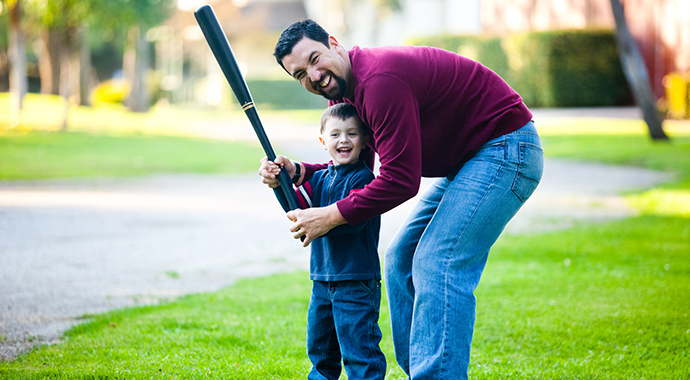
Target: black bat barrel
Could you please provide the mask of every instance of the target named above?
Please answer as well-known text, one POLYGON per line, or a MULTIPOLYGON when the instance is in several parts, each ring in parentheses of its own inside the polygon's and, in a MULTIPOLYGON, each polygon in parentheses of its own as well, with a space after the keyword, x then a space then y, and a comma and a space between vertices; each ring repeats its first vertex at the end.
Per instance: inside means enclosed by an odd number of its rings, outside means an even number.
MULTIPOLYGON (((205 5, 196 10, 194 15, 219 65, 241 106, 251 123, 267 157, 270 161, 274 161, 276 156, 260 120, 244 77, 242 75, 233 52, 225 34, 211 6, 205 5)), ((275 189, 275 193, 282 207, 287 211, 299 208, 297 198, 292 188, 291 180, 286 170, 282 170, 279 176, 280 188, 275 189)))
POLYGON ((233 52, 225 34, 211 6, 205 5, 196 10, 194 14, 207 41, 223 72, 242 108, 253 102, 252 98, 245 80, 242 75, 233 52))

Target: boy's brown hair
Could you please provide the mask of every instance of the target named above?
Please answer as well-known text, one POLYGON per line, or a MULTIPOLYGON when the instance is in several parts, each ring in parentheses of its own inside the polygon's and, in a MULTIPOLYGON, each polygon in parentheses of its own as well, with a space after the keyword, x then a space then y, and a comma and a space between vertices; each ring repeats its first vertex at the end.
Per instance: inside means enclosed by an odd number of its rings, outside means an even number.
POLYGON ((355 106, 351 104, 347 103, 340 103, 329 107, 323 112, 320 123, 320 133, 323 133, 326 121, 332 118, 337 118, 344 121, 350 118, 356 118, 359 126, 360 132, 363 135, 368 135, 368 129, 364 127, 363 123, 360 119, 355 106))

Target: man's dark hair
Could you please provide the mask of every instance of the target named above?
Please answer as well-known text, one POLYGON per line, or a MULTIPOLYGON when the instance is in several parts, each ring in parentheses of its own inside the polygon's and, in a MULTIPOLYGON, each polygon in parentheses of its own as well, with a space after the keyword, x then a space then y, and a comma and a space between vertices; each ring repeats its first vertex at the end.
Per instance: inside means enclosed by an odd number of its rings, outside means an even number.
POLYGON ((350 118, 354 117, 358 122, 360 127, 360 131, 363 135, 367 133, 367 129, 363 127, 363 124, 360 119, 356 108, 353 104, 347 103, 338 103, 327 108, 322 115, 321 122, 321 133, 323 133, 324 128, 326 121, 332 118, 336 118, 344 121, 350 118))
POLYGON ((303 38, 306 37, 312 40, 323 43, 327 47, 330 49, 329 42, 329 34, 317 23, 310 19, 303 19, 292 24, 283 31, 276 44, 274 52, 274 56, 279 64, 284 68, 282 61, 283 57, 290 54, 295 45, 303 38))

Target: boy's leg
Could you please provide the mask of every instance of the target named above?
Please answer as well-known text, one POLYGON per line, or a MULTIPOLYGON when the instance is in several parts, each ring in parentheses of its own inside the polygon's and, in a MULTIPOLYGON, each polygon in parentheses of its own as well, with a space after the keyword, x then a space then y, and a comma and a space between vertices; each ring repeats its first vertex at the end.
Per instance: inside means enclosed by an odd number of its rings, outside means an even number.
POLYGON ((349 380, 381 380, 385 378, 386 372, 386 359, 379 346, 382 336, 378 323, 381 297, 381 283, 377 280, 354 280, 334 282, 332 288, 333 313, 345 369, 349 380))
POLYGON ((308 356, 313 366, 307 378, 311 380, 337 380, 341 372, 341 358, 339 345, 333 318, 333 312, 329 292, 329 282, 313 281, 313 285, 311 297, 308 310, 307 331, 307 350, 308 356))

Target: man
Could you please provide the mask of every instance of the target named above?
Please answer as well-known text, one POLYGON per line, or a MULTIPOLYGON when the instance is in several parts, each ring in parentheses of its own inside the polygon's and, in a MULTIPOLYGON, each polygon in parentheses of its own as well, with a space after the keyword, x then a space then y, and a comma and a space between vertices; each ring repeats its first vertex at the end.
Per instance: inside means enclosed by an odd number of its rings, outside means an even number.
MULTIPOLYGON (((305 236, 304 246, 336 226, 347 223, 353 225, 390 210, 417 194, 422 176, 439 178, 422 197, 387 249, 384 266, 397 362, 412 379, 446 379, 467 378, 476 305, 473 292, 478 284, 491 247, 506 225, 536 188, 541 178, 543 167, 543 154, 531 114, 518 95, 497 75, 477 62, 440 49, 408 46, 346 49, 311 19, 293 23, 281 35, 274 54, 279 64, 309 91, 323 96, 335 103, 344 102, 354 104, 363 122, 372 130, 371 151, 378 153, 381 164, 378 177, 363 189, 328 207, 292 211, 287 215, 294 222, 290 229, 296 237, 305 236)), ((279 186, 275 176, 283 167, 292 176, 297 170, 294 162, 280 155, 273 163, 263 159, 259 173, 270 187, 279 186)), ((300 163, 306 178, 325 165, 300 163)), ((361 158, 372 166, 374 154, 361 158)))

